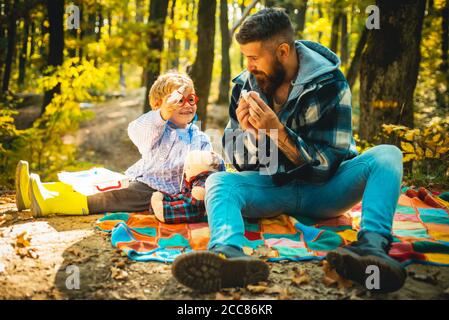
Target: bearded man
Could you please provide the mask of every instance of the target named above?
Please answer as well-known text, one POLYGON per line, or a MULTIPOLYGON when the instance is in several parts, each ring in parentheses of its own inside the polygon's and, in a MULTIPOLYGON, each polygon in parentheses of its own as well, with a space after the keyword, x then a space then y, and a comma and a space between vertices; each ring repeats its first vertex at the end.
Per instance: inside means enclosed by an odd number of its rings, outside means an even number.
POLYGON ((266 280, 269 274, 268 265, 261 260, 245 255, 242 249, 247 242, 243 217, 258 218, 274 217, 282 213, 298 218, 328 219, 340 216, 362 199, 362 217, 357 241, 328 253, 326 258, 340 275, 363 285, 369 276, 368 266, 378 266, 381 287, 371 289, 386 292, 395 291, 403 286, 406 276, 404 267, 388 255, 392 237, 391 232, 393 217, 399 196, 402 177, 402 152, 393 145, 379 145, 358 155, 352 133, 351 89, 339 68, 340 60, 333 52, 318 43, 294 39, 294 30, 287 14, 282 9, 270 8, 262 10, 247 18, 236 36, 241 51, 247 60, 247 69, 233 80, 234 85, 229 110, 230 119, 223 140, 227 160, 232 163, 238 172, 220 172, 211 175, 206 182, 206 206, 210 231, 209 251, 193 251, 180 256, 174 262, 172 272, 176 279, 187 286, 203 292, 220 290, 225 287, 241 286, 266 280), (279 150, 275 171, 270 174, 262 171, 270 164, 261 160, 260 145, 263 139, 279 150))

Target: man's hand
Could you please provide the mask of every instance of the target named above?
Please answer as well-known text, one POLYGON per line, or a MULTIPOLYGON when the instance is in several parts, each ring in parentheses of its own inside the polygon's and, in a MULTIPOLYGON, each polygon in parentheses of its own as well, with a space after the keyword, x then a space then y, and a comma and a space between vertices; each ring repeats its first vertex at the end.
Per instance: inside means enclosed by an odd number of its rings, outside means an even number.
POLYGON ((249 113, 248 121, 256 130, 265 129, 268 136, 270 136, 270 130, 277 130, 277 139, 275 139, 275 143, 289 160, 296 165, 301 165, 302 162, 300 154, 294 142, 290 139, 284 126, 280 121, 275 113, 259 96, 256 92, 250 92, 246 102, 250 105, 248 113, 249 113))
POLYGON ((257 93, 252 91, 249 95, 247 102, 250 106, 248 122, 257 130, 265 129, 269 135, 268 131, 273 129, 280 130, 284 128, 283 125, 278 118, 275 112, 259 97, 257 93))
POLYGON ((248 121, 250 116, 249 111, 250 106, 249 105, 247 101, 242 97, 239 102, 236 112, 237 119, 240 124, 240 125, 244 131, 249 131, 253 133, 255 133, 255 129, 248 121))
POLYGON ((186 88, 185 86, 181 86, 180 88, 174 91, 164 99, 160 109, 161 117, 166 121, 172 117, 174 111, 178 108, 178 104, 179 100, 183 98, 183 94, 186 88))

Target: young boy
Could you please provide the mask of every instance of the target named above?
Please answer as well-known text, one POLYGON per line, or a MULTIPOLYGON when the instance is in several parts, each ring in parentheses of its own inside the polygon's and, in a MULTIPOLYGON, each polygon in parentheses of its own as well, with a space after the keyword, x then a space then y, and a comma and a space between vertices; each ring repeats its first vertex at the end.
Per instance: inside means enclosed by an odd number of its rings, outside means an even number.
POLYGON ((150 91, 150 103, 152 110, 130 123, 128 127, 128 135, 143 157, 124 172, 132 180, 128 188, 99 193, 91 196, 86 196, 73 190, 71 186, 60 182, 46 183, 41 183, 38 174, 29 174, 27 161, 20 161, 17 166, 16 173, 16 203, 19 211, 25 209, 31 208, 33 215, 37 217, 55 213, 71 215, 82 215, 92 213, 115 212, 135 212, 148 210, 153 192, 160 191, 170 194, 175 194, 180 191, 185 157, 190 150, 213 150, 209 138, 192 123, 196 114, 198 98, 195 94, 193 82, 186 74, 168 73, 159 77, 153 85, 150 91))

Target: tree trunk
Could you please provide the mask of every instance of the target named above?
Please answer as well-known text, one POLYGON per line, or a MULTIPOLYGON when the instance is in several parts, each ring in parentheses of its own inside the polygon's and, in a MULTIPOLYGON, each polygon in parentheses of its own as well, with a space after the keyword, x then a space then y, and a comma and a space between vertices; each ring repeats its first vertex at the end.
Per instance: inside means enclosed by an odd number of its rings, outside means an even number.
POLYGON ((296 31, 300 38, 304 37, 303 36, 303 32, 305 27, 306 19, 306 14, 308 2, 308 0, 301 0, 300 3, 298 10, 297 19, 297 29, 296 31))
POLYGON ((215 22, 216 0, 199 0, 198 17, 198 27, 197 32, 198 38, 197 55, 191 71, 191 76, 194 82, 197 94, 200 99, 197 112, 200 120, 202 121, 202 128, 205 129, 207 124, 207 111, 208 99, 212 77, 212 70, 214 58, 214 46, 215 22))
MULTIPOLYGON (((64 28, 63 24, 64 8, 64 0, 47 0, 46 3, 49 21, 49 51, 47 63, 48 66, 58 66, 62 65, 63 60, 64 38, 64 28)), ((55 94, 60 93, 60 86, 59 84, 52 89, 45 92, 41 111, 41 115, 45 112, 46 106, 50 103, 52 99, 55 94)))
POLYGON ((35 36, 36 34, 35 25, 34 21, 31 21, 30 24, 30 44, 29 57, 30 59, 33 55, 35 51, 35 36))
POLYGON ((109 38, 111 37, 112 33, 112 18, 111 9, 108 9, 108 14, 107 12, 108 16, 107 15, 108 23, 108 34, 109 38))
MULTIPOLYGON (((9 1, 5 1, 5 6, 2 12, 3 17, 2 18, 0 21, 0 38, 2 39, 6 39, 7 36, 6 31, 4 25, 6 24, 4 20, 8 15, 9 14, 8 9, 9 11, 8 5, 9 7, 9 1)), ((1 55, 0 56, 0 79, 3 79, 3 69, 5 62, 5 58, 3 54, 1 55)), ((5 47, 4 42, 1 46, 2 54, 5 49, 5 47)))
POLYGON ((135 21, 138 23, 143 23, 144 21, 143 10, 143 6, 144 0, 136 0, 135 2, 136 8, 136 12, 135 21))
POLYGON ((420 58, 420 47, 422 26, 426 1, 422 0, 378 0, 376 3, 380 10, 380 29, 371 29, 367 42, 367 47, 362 55, 361 62, 360 85, 360 138, 369 141, 373 141, 376 134, 380 133, 383 123, 402 124, 413 128, 413 95, 417 80, 420 58))
POLYGON ((28 49, 28 43, 29 29, 30 21, 29 12, 24 13, 24 24, 23 35, 21 52, 19 58, 19 73, 18 82, 19 88, 23 88, 24 83, 25 81, 26 65, 28 49))
POLYGON ((350 87, 352 88, 357 78, 359 71, 360 63, 360 59, 363 51, 366 45, 367 40, 368 36, 368 29, 364 26, 363 25, 363 30, 361 35, 358 41, 355 52, 353 57, 349 68, 347 72, 346 77, 350 87))
MULTIPOLYGON (((9 83, 11 74, 13 59, 15 51, 16 41, 16 22, 18 14, 18 4, 19 0, 14 0, 12 10, 10 11, 8 28, 7 49, 6 57, 5 62, 5 69, 3 75, 2 92, 7 92, 9 89, 9 83)), ((9 1, 7 1, 7 6, 9 7, 9 1)), ((8 13, 9 12, 9 8, 7 8, 8 13)))
POLYGON ((228 23, 228 9, 227 0, 220 0, 220 26, 222 39, 221 40, 222 61, 221 62, 221 75, 219 87, 219 96, 217 102, 219 104, 223 104, 228 103, 230 86, 231 71, 229 50, 231 43, 229 28, 228 23))
POLYGON ((332 20, 330 48, 334 53, 336 53, 338 49, 339 32, 339 28, 341 17, 341 15, 338 9, 334 8, 334 15, 332 20))
MULTIPOLYGON (((322 7, 321 4, 317 4, 317 8, 319 20, 320 19, 323 17, 322 7)), ((322 37, 322 33, 321 30, 318 34, 318 42, 320 42, 322 37)))
POLYGON ((79 38, 80 44, 78 49, 78 53, 79 61, 81 62, 83 58, 83 54, 84 54, 82 41, 83 41, 85 33, 84 29, 83 20, 84 12, 84 8, 83 3, 80 3, 80 11, 79 9, 80 17, 80 29, 79 38))
POLYGON ((442 24, 441 43, 442 53, 441 57, 442 61, 440 67, 440 71, 443 77, 444 84, 444 88, 442 88, 442 91, 437 89, 437 103, 439 107, 444 108, 449 108, 449 61, 448 57, 449 43, 449 0, 445 0, 445 5, 442 9, 442 24))
MULTIPOLYGON (((169 39, 168 44, 168 51, 166 63, 166 69, 168 70, 173 69, 177 69, 179 65, 179 41, 176 37, 175 33, 176 29, 173 28, 172 37, 169 39)), ((174 25, 175 22, 175 15, 174 17, 175 12, 176 0, 172 0, 171 6, 170 9, 170 19, 174 25)))
POLYGON ((96 35, 96 40, 98 43, 101 39, 101 36, 103 24, 103 9, 101 5, 99 5, 98 8, 98 31, 96 35))
POLYGON ((151 87, 159 75, 160 73, 160 67, 161 55, 164 45, 164 28, 168 10, 168 0, 150 0, 150 11, 148 23, 152 24, 153 26, 148 37, 148 41, 147 45, 151 52, 147 60, 145 72, 146 86, 144 109, 144 112, 148 112, 151 108, 149 104, 149 92, 151 87))
POLYGON ((347 65, 349 57, 349 51, 348 40, 349 36, 348 35, 348 31, 347 27, 348 27, 347 15, 346 13, 342 13, 341 18, 341 25, 340 46, 340 56, 342 65, 345 66, 347 65))

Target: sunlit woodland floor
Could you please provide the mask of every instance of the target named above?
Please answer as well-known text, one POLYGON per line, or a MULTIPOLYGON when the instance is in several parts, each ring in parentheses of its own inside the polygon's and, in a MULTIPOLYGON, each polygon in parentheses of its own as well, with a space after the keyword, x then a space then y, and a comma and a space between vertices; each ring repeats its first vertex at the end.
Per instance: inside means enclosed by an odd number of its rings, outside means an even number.
MULTIPOLYGON (((111 246, 109 236, 94 229, 94 222, 102 215, 95 215, 79 217, 67 217, 55 216, 46 218, 34 219, 29 211, 17 212, 15 207, 13 190, 0 190, 0 299, 449 299, 449 268, 414 265, 407 267, 409 274, 406 284, 400 291, 390 294, 371 294, 360 287, 338 288, 337 284, 330 284, 323 280, 324 272, 321 263, 316 262, 298 263, 272 263, 269 281, 249 288, 233 289, 211 294, 198 294, 179 284, 171 277, 170 264, 134 262, 121 255, 119 251, 111 246), (71 290, 66 288, 66 267, 70 265, 77 265, 80 269, 80 288, 71 290), (298 274, 305 275, 306 281, 298 281, 298 274), (22 240, 23 238, 30 240, 29 244, 22 240)), ((102 164, 113 170, 124 170, 138 158, 137 150, 133 147, 126 134, 127 123, 141 113, 141 100, 131 96, 101 104, 93 109, 97 115, 95 119, 81 126, 78 135, 74 137, 81 150, 81 160, 102 164)), ((221 120, 228 113, 224 107, 214 107, 218 109, 211 113, 221 120)), ((223 127, 222 121, 212 119, 211 126, 223 127)))

